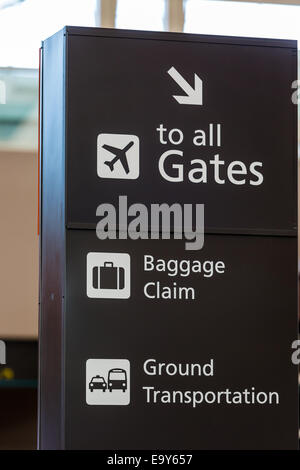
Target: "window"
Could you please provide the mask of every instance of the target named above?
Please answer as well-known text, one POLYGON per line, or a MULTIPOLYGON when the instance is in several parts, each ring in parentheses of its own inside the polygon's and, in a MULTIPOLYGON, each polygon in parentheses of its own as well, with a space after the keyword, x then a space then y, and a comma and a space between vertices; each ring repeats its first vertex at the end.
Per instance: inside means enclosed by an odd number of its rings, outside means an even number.
POLYGON ((116 28, 148 30, 164 30, 165 4, 165 0, 117 0, 116 23, 116 28))
POLYGON ((37 148, 38 128, 38 71, 30 69, 0 68, 0 81, 5 84, 5 104, 0 104, 0 150, 33 150, 37 148))
POLYGON ((185 20, 184 31, 193 33, 238 36, 278 38, 283 39, 300 39, 300 6, 296 5, 285 5, 265 3, 258 3, 226 1, 204 0, 187 0, 185 8, 185 20))
POLYGON ((9 67, 38 68, 38 51, 42 40, 50 36, 66 25, 87 26, 96 26, 96 0, 25 0, 27 1, 17 3, 13 6, 5 8, 0 10, 0 42, 1 46, 0 63, 0 67, 9 67))
POLYGON ((38 77, 39 51, 42 40, 48 37, 66 25, 96 26, 96 14, 97 0, 28 0, 24 1, 8 0, 1 4, 0 15, 0 41, 1 45, 0 62, 0 150, 36 150, 38 129, 37 123, 38 111, 38 77))

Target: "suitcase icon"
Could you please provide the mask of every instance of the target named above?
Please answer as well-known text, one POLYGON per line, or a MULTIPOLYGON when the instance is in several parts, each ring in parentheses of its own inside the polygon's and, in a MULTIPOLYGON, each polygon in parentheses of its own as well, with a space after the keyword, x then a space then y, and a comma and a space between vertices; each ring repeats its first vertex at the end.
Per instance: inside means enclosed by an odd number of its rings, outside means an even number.
POLYGON ((94 289, 118 289, 116 290, 124 289, 125 283, 125 272, 123 267, 115 267, 112 262, 104 262, 104 266, 93 266, 93 275, 92 284, 94 289))
POLYGON ((86 289, 87 289, 86 293, 89 298, 108 299, 129 299, 131 294, 131 270, 130 255, 126 253, 98 252, 90 252, 87 254, 86 289))

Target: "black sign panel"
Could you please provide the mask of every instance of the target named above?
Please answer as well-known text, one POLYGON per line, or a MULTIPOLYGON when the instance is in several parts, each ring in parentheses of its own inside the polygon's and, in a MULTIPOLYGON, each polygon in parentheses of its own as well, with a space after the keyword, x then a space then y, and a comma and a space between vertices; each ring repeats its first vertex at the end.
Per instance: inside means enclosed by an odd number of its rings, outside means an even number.
POLYGON ((295 315, 297 300, 295 295, 297 268, 295 260, 296 240, 283 237, 258 237, 207 235, 204 249, 197 253, 185 251, 180 241, 161 242, 151 241, 126 241, 126 250, 131 258, 131 295, 129 299, 91 299, 86 296, 87 254, 102 251, 107 253, 124 251, 124 242, 118 241, 99 242, 93 231, 71 231, 67 239, 67 278, 68 306, 65 327, 69 333, 66 344, 66 448, 143 449, 284 449, 297 447, 297 373, 290 357, 290 347, 295 329, 295 315), (88 385, 92 376, 102 375, 107 382, 103 360, 130 361, 130 399, 125 406, 112 406, 117 397, 117 391, 89 390, 88 385), (192 263, 201 262, 203 272, 192 272, 192 263), (216 272, 216 265, 221 259, 224 264, 224 272, 216 272), (89 364, 92 360, 97 372, 90 374, 89 364), (103 406, 105 399, 112 400, 112 405, 103 406), (273 255, 281 252, 280 261, 273 255), (166 263, 162 272, 162 260, 166 263))
MULTIPOLYGON (((293 233, 296 229, 296 203, 295 118, 296 108, 291 99, 291 85, 296 76, 296 43, 200 37, 117 32, 113 34, 104 30, 97 35, 91 35, 88 30, 71 30, 68 36, 67 53, 68 67, 66 71, 68 81, 66 118, 67 132, 67 225, 74 227, 84 224, 96 224, 96 206, 102 202, 118 203, 118 195, 127 195, 129 204, 140 202, 146 204, 166 202, 204 203, 206 207, 205 224, 207 230, 231 232, 280 233, 293 233), (112 156, 103 147, 107 133, 109 143, 120 144, 114 135, 129 135, 139 139, 139 175, 128 175, 120 165, 120 175, 134 179, 119 178, 118 167, 116 176, 109 168, 101 175, 101 150, 108 161, 112 156), (94 169, 98 163, 98 174, 94 169)), ((127 157, 134 160, 134 151, 127 157)))
POLYGON ((164 33, 152 33, 83 28, 66 28, 43 43, 41 77, 41 219, 39 447, 43 449, 296 449, 298 444, 298 372, 291 360, 291 346, 297 335, 297 231, 296 226, 297 108, 291 101, 292 83, 296 78, 296 42, 288 41, 230 38, 164 33), (153 206, 168 208, 177 205, 166 226, 152 216, 153 206), (188 207, 202 211, 204 205, 204 237, 188 212, 188 207), (195 243, 191 245, 190 231, 196 228, 195 243), (181 228, 178 212, 188 224, 181 228), (133 217, 139 213, 139 224, 133 217))

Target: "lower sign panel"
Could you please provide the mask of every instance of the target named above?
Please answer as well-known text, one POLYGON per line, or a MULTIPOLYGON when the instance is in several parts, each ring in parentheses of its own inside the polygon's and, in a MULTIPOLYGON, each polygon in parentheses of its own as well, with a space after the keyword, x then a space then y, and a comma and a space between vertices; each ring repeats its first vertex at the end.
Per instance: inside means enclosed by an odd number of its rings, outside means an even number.
POLYGON ((297 289, 296 238, 283 237, 206 235, 203 250, 186 252, 183 240, 98 241, 94 231, 68 230, 65 366, 65 435, 66 449, 291 449, 298 446, 297 411, 297 369, 291 362, 291 345, 297 336, 297 289))

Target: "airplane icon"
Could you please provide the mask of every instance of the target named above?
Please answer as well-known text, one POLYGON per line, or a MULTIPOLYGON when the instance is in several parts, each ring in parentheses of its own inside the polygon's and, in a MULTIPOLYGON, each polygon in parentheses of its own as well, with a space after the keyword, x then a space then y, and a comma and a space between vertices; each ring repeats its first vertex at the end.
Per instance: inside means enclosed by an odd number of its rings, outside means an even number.
POLYGON ((114 170, 114 166, 117 161, 120 161, 127 175, 130 172, 127 158, 126 154, 129 149, 134 145, 134 141, 130 141, 123 149, 121 149, 105 144, 101 147, 115 155, 115 159, 114 157, 113 160, 109 161, 104 161, 104 164, 107 165, 110 169, 112 171, 114 170))
POLYGON ((140 169, 140 145, 138 136, 131 134, 124 134, 102 133, 97 135, 97 173, 100 178, 119 179, 136 179, 139 177, 140 169))

